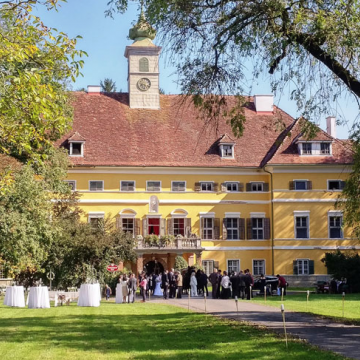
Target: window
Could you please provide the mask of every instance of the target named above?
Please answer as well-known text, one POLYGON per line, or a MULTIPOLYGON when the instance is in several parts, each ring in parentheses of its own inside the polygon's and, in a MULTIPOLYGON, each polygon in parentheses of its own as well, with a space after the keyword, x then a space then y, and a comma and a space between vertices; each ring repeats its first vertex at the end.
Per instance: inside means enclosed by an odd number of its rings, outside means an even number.
POLYGON ((122 231, 128 233, 132 234, 134 237, 134 219, 132 218, 122 218, 122 231))
POLYGON ((90 181, 89 184, 89 190, 92 191, 103 191, 103 181, 90 181))
POLYGON ((238 218, 226 218, 224 219, 227 233, 227 239, 230 240, 238 240, 239 238, 238 218))
POLYGON ((238 260, 227 260, 227 264, 228 274, 231 274, 232 272, 236 272, 238 273, 240 269, 240 261, 238 260))
POLYGON ((213 183, 211 182, 201 182, 201 191, 213 191, 213 183))
POLYGON ((174 236, 179 235, 185 236, 185 219, 183 218, 174 218, 173 220, 174 232, 174 236))
POLYGON ((253 275, 259 275, 264 274, 265 276, 265 260, 253 260, 253 275))
POLYGON ((345 186, 345 181, 337 180, 328 180, 328 190, 343 190, 345 186))
POLYGON ((289 182, 289 189, 291 190, 304 191, 308 190, 312 190, 312 182, 307 180, 295 180, 289 182))
POLYGON ((295 219, 295 236, 297 239, 308 238, 309 238, 308 225, 308 221, 309 217, 307 216, 296 216, 295 219))
POLYGON ((150 235, 154 234, 155 235, 160 235, 160 218, 149 218, 148 221, 148 234, 150 235))
POLYGON ((312 154, 312 143, 302 143, 302 153, 305 154, 312 154))
POLYGON ((159 181, 147 181, 147 191, 151 191, 155 192, 156 190, 156 192, 161 190, 161 182, 159 181))
POLYGON ((70 142, 69 153, 70 156, 83 156, 83 142, 70 142))
POLYGON ((329 216, 329 237, 332 238, 336 238, 340 239, 343 238, 342 225, 342 216, 329 216))
POLYGON ((121 191, 132 191, 130 192, 135 191, 135 181, 121 181, 121 191))
POLYGON ((239 184, 235 182, 227 182, 225 183, 226 191, 229 192, 238 192, 239 190, 239 184))
POLYGON ((309 260, 307 259, 298 259, 297 262, 298 275, 308 275, 309 273, 309 260))
POLYGON ((149 60, 146 58, 144 57, 139 60, 139 71, 142 72, 149 72, 149 60))
POLYGON ((321 143, 320 146, 320 153, 326 155, 326 154, 330 154, 330 143, 321 143))
POLYGON ((104 220, 104 213, 91 213, 93 214, 89 214, 88 220, 92 228, 96 229, 100 227, 103 224, 104 220))
POLYGON ((214 269, 214 261, 212 260, 204 260, 203 259, 202 264, 204 271, 208 277, 213 271, 214 269))
POLYGON ((203 234, 202 238, 205 239, 213 239, 213 218, 203 218, 203 228, 202 230, 203 234))
POLYGON ((223 159, 224 158, 233 158, 234 153, 233 152, 233 145, 222 145, 221 151, 223 159))
POLYGON ((176 191, 178 192, 183 191, 181 192, 185 191, 186 187, 186 185, 185 181, 173 181, 172 184, 172 191, 176 191))
POLYGON ((251 219, 252 231, 252 239, 264 239, 264 219, 262 218, 253 218, 251 219))
POLYGON ((249 184, 251 184, 251 191, 263 191, 263 183, 258 183, 254 182, 249 184))
POLYGON ((67 182, 69 186, 72 191, 75 191, 76 189, 76 181, 74 180, 65 180, 66 184, 67 182))

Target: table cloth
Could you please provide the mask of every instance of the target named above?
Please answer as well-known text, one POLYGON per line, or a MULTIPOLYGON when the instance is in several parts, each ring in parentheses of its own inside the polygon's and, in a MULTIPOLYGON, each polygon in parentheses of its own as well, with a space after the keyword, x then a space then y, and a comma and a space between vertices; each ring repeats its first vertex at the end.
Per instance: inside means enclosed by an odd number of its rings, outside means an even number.
POLYGON ((6 292, 4 300, 4 305, 15 307, 25 307, 25 303, 24 288, 23 286, 12 286, 6 288, 6 292))
POLYGON ((78 306, 83 306, 96 307, 100 306, 101 296, 100 288, 100 284, 82 284, 79 293, 78 306))
POLYGON ((28 297, 27 304, 28 302, 28 308, 50 308, 50 304, 48 288, 45 286, 39 286, 37 287, 31 287, 30 290, 28 297))

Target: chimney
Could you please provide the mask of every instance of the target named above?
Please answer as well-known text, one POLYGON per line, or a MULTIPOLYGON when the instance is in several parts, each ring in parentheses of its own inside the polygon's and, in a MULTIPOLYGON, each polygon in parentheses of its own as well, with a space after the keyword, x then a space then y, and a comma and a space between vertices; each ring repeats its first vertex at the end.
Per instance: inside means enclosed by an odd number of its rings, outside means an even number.
POLYGON ((273 95, 254 95, 254 100, 255 108, 257 113, 273 113, 273 107, 274 99, 273 95))
POLYGON ((88 94, 91 95, 100 95, 101 87, 102 86, 94 85, 88 85, 87 90, 88 94))
POLYGON ((326 118, 326 130, 329 135, 335 138, 336 138, 336 118, 334 116, 330 116, 326 118))

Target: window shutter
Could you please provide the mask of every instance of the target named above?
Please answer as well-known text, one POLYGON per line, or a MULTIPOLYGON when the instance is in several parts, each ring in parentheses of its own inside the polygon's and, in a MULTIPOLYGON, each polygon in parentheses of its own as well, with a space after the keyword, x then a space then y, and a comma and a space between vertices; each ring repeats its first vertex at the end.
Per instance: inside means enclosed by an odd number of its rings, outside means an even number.
POLYGON ((195 191, 201 191, 201 183, 200 182, 196 182, 195 185, 195 191))
POLYGON ((143 219, 143 235, 144 237, 148 235, 148 223, 147 219, 143 219))
POLYGON ((223 192, 227 192, 227 188, 226 183, 221 183, 221 191, 223 192))
POLYGON ((251 183, 246 183, 246 190, 247 192, 251 192, 251 183))
POLYGON ((214 218, 213 221, 213 231, 214 235, 213 238, 215 239, 219 239, 220 237, 220 219, 218 218, 214 218))
POLYGON ((293 263, 293 275, 298 275, 298 265, 297 260, 294 260, 293 263))
POLYGON ((312 181, 307 181, 307 190, 312 190, 312 181))
POLYGON ((243 192, 244 190, 244 184, 243 183, 239 183, 238 186, 238 190, 239 192, 243 192))
POLYGON ((264 239, 270 239, 270 219, 268 218, 264 218, 264 239))
POLYGON ((219 261, 214 261, 214 266, 213 264, 214 268, 219 269, 219 261))
POLYGON ((314 260, 309 260, 309 275, 315 274, 314 273, 314 260))
POLYGON ((247 220, 247 238, 248 240, 252 239, 252 220, 253 219, 249 218, 247 220))
POLYGON ((239 239, 244 240, 245 238, 245 220, 244 218, 240 218, 239 220, 238 218, 239 234, 239 239))
POLYGON ((140 234, 140 219, 138 218, 133 219, 135 220, 135 236, 141 235, 140 234))
POLYGON ((289 190, 295 190, 295 182, 293 181, 289 181, 289 190))
POLYGON ((184 220, 185 232, 185 236, 189 238, 191 235, 191 218, 185 218, 184 220))
POLYGON ((200 235, 201 239, 204 239, 204 218, 200 218, 200 224, 201 226, 200 231, 200 235))
POLYGON ((118 228, 121 232, 122 230, 122 219, 120 216, 116 218, 116 224, 117 230, 118 228))
POLYGON ((269 183, 264 183, 263 186, 263 190, 264 192, 268 192, 269 190, 269 183))
POLYGON ((214 192, 218 192, 219 188, 219 184, 218 183, 214 183, 213 186, 213 190, 214 192))
POLYGON ((160 236, 164 236, 165 234, 166 223, 166 219, 162 218, 160 220, 160 236))
POLYGON ((172 217, 171 219, 167 219, 167 231, 168 235, 174 235, 174 221, 172 217))
POLYGON ((346 181, 340 181, 340 190, 343 190, 346 184, 346 181))
POLYGON ((227 240, 227 233, 226 222, 226 218, 223 218, 223 240, 227 240))

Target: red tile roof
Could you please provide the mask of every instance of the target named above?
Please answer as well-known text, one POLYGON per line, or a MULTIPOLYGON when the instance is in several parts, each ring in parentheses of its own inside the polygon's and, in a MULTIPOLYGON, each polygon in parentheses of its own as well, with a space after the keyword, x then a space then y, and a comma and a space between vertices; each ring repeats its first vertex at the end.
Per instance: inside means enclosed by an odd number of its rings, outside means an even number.
MULTIPOLYGON (((219 150, 219 137, 223 134, 232 134, 231 127, 224 121, 219 123, 216 130, 209 126, 205 127, 196 110, 192 104, 181 105, 181 101, 177 95, 160 95, 160 110, 130 109, 128 105, 128 94, 122 93, 101 94, 95 97, 83 92, 74 92, 74 114, 73 131, 62 138, 58 145, 66 146, 68 139, 77 132, 86 140, 84 148, 84 157, 76 157, 70 158, 74 165, 87 166, 169 166, 192 167, 257 167, 264 164, 265 159, 274 163, 280 157, 289 163, 302 163, 310 161, 308 157, 301 159, 289 144, 290 139, 286 138, 284 144, 277 150, 284 132, 276 131, 276 128, 290 128, 294 123, 294 119, 283 111, 274 106, 274 114, 257 114, 252 100, 244 107, 246 120, 244 133, 242 137, 234 140, 235 146, 235 159, 221 158, 219 150)), ((335 163, 340 161, 340 145, 336 145, 335 163)), ((235 101, 233 97, 228 97, 229 102, 235 101)), ((318 158, 318 163, 323 160, 318 158)))

